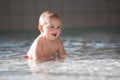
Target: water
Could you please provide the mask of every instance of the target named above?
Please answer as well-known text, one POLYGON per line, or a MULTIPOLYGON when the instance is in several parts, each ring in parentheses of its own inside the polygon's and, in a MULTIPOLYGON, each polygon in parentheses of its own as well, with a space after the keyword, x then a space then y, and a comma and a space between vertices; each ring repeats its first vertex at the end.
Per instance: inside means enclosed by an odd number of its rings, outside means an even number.
MULTIPOLYGON (((81 34, 75 35, 77 34, 67 35, 68 34, 63 35, 60 37, 62 40, 66 51, 69 55, 71 57, 71 61, 67 62, 54 61, 50 61, 36 65, 30 66, 28 65, 26 60, 24 60, 24 56, 27 52, 31 44, 38 34, 28 33, 20 33, 16 34, 12 33, 9 33, 9 35, 5 33, 0 35, 0 80, 120 80, 120 41, 119 34, 113 33, 107 33, 100 32, 96 33, 87 33, 81 34)), ((76 32, 77 31, 73 32, 76 33, 76 32)))

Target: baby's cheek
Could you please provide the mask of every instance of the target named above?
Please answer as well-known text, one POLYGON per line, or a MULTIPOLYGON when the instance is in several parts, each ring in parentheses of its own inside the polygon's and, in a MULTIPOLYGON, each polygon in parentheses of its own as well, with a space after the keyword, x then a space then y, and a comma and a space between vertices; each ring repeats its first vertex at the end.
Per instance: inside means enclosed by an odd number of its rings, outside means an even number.
POLYGON ((50 30, 46 30, 45 32, 47 35, 51 33, 51 31, 50 30))
POLYGON ((59 30, 58 34, 59 36, 61 32, 59 30))
POLYGON ((47 33, 52 33, 53 32, 50 28, 49 30, 48 28, 47 33))

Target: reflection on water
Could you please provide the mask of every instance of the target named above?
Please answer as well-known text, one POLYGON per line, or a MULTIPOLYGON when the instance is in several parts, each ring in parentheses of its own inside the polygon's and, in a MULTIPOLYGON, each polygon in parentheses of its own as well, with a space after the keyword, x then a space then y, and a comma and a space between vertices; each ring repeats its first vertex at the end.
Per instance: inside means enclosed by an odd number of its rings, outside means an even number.
POLYGON ((66 52, 70 55, 71 59, 71 61, 69 62, 61 62, 56 60, 54 61, 50 61, 36 65, 28 66, 27 61, 24 60, 23 57, 26 53, 36 36, 35 37, 26 35, 20 34, 15 35, 13 34, 5 35, 1 35, 0 40, 0 80, 28 80, 26 79, 35 80, 109 80, 119 80, 120 78, 120 39, 118 34, 108 34, 100 33, 98 34, 87 34, 75 36, 61 36, 61 38, 63 41, 65 48, 66 52))

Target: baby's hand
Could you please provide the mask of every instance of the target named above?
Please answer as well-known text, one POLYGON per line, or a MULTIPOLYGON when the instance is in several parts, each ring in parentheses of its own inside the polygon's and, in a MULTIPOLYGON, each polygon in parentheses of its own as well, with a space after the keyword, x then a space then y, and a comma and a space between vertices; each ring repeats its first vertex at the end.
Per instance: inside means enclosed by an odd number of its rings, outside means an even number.
POLYGON ((71 62, 70 56, 69 58, 67 55, 66 59, 65 57, 63 61, 69 63, 67 62, 71 62))

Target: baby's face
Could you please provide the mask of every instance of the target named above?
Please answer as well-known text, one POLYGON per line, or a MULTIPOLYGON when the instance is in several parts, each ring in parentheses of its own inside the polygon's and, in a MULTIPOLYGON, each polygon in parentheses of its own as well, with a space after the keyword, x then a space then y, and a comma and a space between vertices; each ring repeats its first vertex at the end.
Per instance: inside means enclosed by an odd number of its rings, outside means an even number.
POLYGON ((52 19, 47 20, 47 24, 44 26, 43 27, 43 33, 47 39, 54 40, 59 37, 61 30, 61 23, 59 19, 54 18, 52 19))

